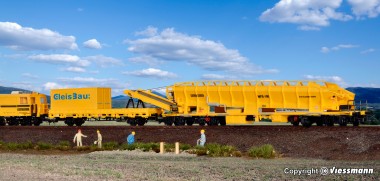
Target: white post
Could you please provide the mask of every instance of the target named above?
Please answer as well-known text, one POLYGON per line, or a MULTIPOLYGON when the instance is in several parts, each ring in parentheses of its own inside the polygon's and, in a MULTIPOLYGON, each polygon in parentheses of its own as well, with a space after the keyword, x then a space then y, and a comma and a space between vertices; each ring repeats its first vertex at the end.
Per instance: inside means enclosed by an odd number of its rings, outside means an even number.
POLYGON ((175 154, 179 154, 179 142, 175 142, 175 154))
POLYGON ((165 150, 164 147, 164 142, 160 142, 160 154, 163 154, 165 150))

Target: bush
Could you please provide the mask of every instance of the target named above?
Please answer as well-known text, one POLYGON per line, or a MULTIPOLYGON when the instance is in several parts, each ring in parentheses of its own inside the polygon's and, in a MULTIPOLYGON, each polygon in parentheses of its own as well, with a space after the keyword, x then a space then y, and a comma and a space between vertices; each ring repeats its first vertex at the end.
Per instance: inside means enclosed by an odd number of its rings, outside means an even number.
POLYGON ((70 149, 71 147, 70 146, 70 142, 68 141, 60 141, 56 147, 55 148, 62 151, 66 151, 70 149))
POLYGON ((101 148, 97 148, 99 147, 96 145, 91 145, 90 147, 89 145, 89 150, 92 151, 102 151, 105 149, 101 148))
POLYGON ((209 156, 214 157, 226 157, 233 156, 233 152, 237 151, 237 149, 235 147, 227 145, 222 145, 214 143, 209 143, 211 144, 207 144, 206 146, 208 153, 209 156))
POLYGON ((118 148, 119 144, 117 142, 113 141, 112 142, 108 142, 103 144, 103 149, 106 150, 114 150, 118 148))
POLYGON ((90 146, 79 146, 81 147, 76 147, 77 151, 87 151, 91 150, 90 146))
POLYGON ((0 141, 0 149, 2 149, 6 147, 6 144, 2 141, 0 141))
POLYGON ((135 146, 135 148, 139 149, 145 152, 152 150, 156 152, 159 152, 159 144, 157 143, 136 143, 135 146))
POLYGON ((187 150, 191 149, 192 146, 189 144, 180 144, 180 150, 187 150))
POLYGON ((241 157, 242 155, 243 154, 239 151, 234 151, 233 153, 232 151, 232 156, 235 157, 241 157))
POLYGON ((53 145, 49 143, 42 142, 38 142, 36 148, 39 150, 48 150, 53 148, 53 145))
POLYGON ((207 148, 206 147, 196 146, 193 152, 192 150, 190 153, 194 153, 198 156, 208 155, 207 154, 207 148))
POLYGON ((26 141, 28 142, 20 143, 18 144, 18 148, 21 149, 25 150, 26 149, 33 149, 34 146, 32 142, 30 141, 26 141))
POLYGON ((248 152, 248 154, 250 157, 261 158, 274 158, 276 156, 275 151, 273 146, 269 144, 267 144, 257 147, 251 147, 248 152))
POLYGON ((17 143, 10 142, 6 144, 6 148, 9 150, 13 150, 12 151, 19 149, 19 144, 17 143))
POLYGON ((137 149, 136 148, 136 144, 127 144, 125 143, 120 146, 122 150, 129 150, 129 151, 137 149))
POLYGON ((172 144, 168 143, 164 145, 165 152, 174 152, 175 150, 175 144, 172 144))

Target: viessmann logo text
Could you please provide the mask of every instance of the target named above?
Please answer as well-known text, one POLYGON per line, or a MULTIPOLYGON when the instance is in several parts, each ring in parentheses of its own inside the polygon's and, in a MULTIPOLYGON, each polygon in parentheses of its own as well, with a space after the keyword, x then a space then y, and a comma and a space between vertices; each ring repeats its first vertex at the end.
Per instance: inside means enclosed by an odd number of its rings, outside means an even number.
POLYGON ((67 94, 54 94, 54 100, 77 100, 90 99, 90 94, 81 94, 75 93, 69 94, 65 93, 67 94))

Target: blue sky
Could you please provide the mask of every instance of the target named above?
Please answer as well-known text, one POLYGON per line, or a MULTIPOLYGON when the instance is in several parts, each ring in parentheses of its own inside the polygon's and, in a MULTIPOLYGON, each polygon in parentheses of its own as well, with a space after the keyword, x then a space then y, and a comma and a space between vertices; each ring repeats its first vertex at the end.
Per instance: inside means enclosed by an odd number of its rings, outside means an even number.
POLYGON ((380 65, 379 55, 380 49, 380 0, 310 0, 204 1, 166 1, 162 0, 96 1, 75 0, 55 1, 42 0, 36 1, 0 1, 0 85, 22 88, 47 93, 53 88, 102 86, 113 87, 113 95, 120 95, 124 89, 150 89, 170 85, 176 82, 206 80, 322 80, 335 82, 344 87, 358 86, 367 87, 380 87, 379 75, 380 65))

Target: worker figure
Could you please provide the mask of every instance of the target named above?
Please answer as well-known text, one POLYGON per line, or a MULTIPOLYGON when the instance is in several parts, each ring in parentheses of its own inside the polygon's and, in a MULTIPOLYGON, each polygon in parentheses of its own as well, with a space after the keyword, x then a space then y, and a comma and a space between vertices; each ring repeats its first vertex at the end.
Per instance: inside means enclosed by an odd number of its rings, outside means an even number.
POLYGON ((134 140, 135 131, 132 131, 131 134, 129 134, 127 138, 127 142, 129 145, 134 143, 135 139, 134 140))
POLYGON ((97 129, 97 134, 98 138, 97 141, 96 141, 93 143, 98 145, 98 148, 102 148, 102 136, 99 129, 98 131, 97 129))
POLYGON ((202 146, 203 147, 206 141, 205 129, 204 131, 203 129, 199 132, 201 133, 201 137, 197 140, 197 146, 202 146))
POLYGON ((81 147, 82 145, 82 137, 87 137, 87 136, 82 134, 81 131, 81 129, 78 129, 78 133, 75 134, 73 141, 74 143, 77 142, 77 147, 81 147))

